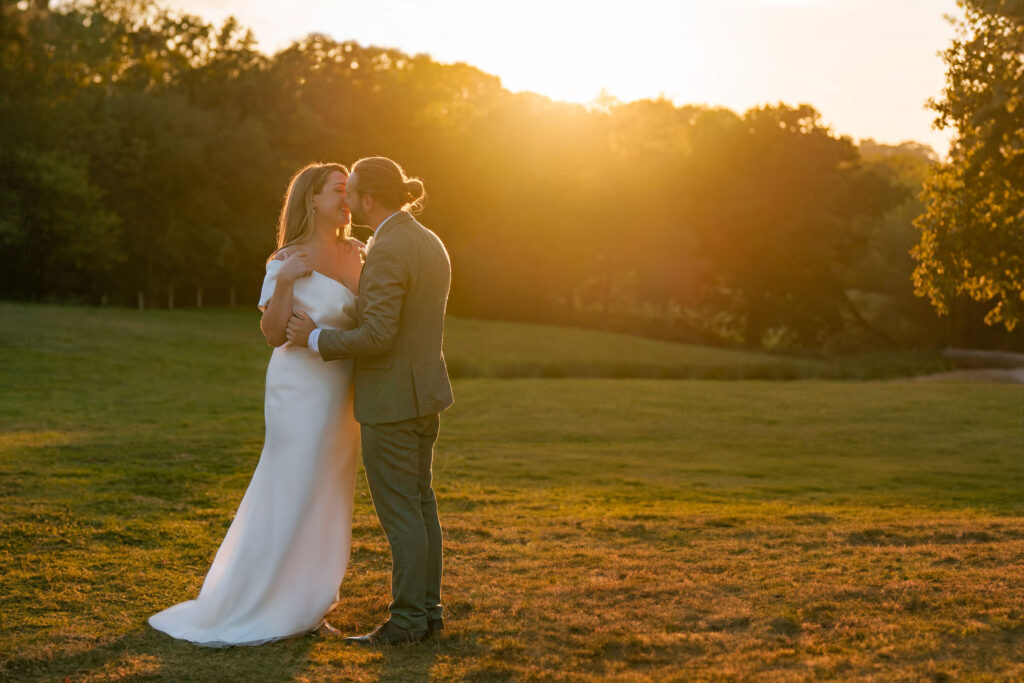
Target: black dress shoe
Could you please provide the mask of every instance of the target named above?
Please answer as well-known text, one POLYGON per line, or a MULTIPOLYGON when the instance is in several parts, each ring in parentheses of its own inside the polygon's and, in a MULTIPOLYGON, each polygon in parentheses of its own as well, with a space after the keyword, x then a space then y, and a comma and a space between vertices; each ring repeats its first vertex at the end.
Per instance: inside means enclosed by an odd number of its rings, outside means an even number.
POLYGON ((444 627, 444 623, 442 618, 436 619, 428 619, 428 627, 423 638, 427 639, 440 637, 440 633, 444 627))
POLYGON ((344 638, 346 643, 372 647, 394 645, 421 642, 426 636, 428 631, 410 631, 400 627, 389 620, 381 624, 371 632, 365 635, 344 638))

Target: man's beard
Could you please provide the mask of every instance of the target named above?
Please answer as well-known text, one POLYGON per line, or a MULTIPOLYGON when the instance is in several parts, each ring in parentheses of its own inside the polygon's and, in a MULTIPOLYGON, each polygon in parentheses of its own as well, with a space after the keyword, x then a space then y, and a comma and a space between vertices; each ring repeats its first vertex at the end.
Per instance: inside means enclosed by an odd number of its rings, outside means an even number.
POLYGON ((349 207, 351 222, 355 225, 369 227, 369 219, 359 208, 353 207, 349 207))

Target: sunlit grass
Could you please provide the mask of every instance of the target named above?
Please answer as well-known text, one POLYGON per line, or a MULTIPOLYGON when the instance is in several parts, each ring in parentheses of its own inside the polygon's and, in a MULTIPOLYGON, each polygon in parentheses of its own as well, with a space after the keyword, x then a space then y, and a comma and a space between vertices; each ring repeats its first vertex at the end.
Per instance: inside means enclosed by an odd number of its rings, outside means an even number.
MULTIPOLYGON (((195 594, 252 472, 262 442, 262 373, 268 353, 251 318, 213 312, 152 315, 114 310, 80 318, 77 310, 13 306, 32 323, 7 315, 0 324, 0 678, 15 680, 415 680, 429 678, 475 680, 1012 680, 1024 677, 1024 457, 1024 391, 1020 387, 906 382, 722 382, 630 379, 464 379, 456 382, 456 406, 443 417, 435 474, 447 545, 444 595, 450 616, 442 640, 416 647, 366 653, 308 637, 256 648, 200 649, 171 640, 146 626, 147 615, 195 594)), ((359 476, 352 561, 332 623, 347 632, 362 632, 386 614, 389 555, 359 476)))
MULTIPOLYGON (((753 379, 843 378, 862 379, 909 376, 949 369, 938 351, 874 353, 826 357, 792 356, 688 345, 577 328, 449 318, 446 328, 446 354, 451 375, 456 378, 485 377, 572 377, 753 379)), ((96 377, 99 371, 77 361, 99 352, 110 363, 104 368, 107 383, 117 382, 117 371, 126 368, 148 373, 156 382, 167 373, 174 374, 179 365, 201 365, 216 373, 224 369, 259 368, 265 364, 265 348, 251 342, 258 329, 258 314, 254 309, 149 311, 0 304, 0 315, 6 326, 0 329, 0 351, 17 348, 26 358, 49 361, 52 370, 85 379, 96 377), (161 341, 162 354, 146 359, 146 369, 138 370, 146 342, 161 341), (49 336, 42 341, 27 331, 46 328, 49 336), (192 353, 197 346, 205 350, 203 357, 192 353)))

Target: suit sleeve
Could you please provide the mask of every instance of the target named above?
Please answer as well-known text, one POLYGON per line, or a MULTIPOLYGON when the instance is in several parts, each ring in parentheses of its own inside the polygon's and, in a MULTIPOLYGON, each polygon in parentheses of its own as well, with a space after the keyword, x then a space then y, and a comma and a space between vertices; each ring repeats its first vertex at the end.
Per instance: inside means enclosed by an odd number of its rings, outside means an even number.
POLYGON ((399 328, 399 322, 407 288, 407 265, 399 248, 392 242, 376 245, 367 260, 361 277, 364 281, 360 294, 364 301, 361 312, 361 324, 350 331, 322 330, 318 340, 319 350, 322 358, 327 361, 360 356, 380 355, 390 351, 399 328))

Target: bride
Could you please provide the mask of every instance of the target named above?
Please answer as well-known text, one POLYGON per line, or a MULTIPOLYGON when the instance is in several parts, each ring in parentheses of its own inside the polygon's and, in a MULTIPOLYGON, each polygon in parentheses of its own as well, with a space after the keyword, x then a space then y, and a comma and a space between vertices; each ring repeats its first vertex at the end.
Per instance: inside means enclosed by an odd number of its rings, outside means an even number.
POLYGON ((304 309, 322 329, 350 329, 354 327, 362 244, 350 236, 350 214, 343 198, 349 171, 340 164, 310 164, 296 173, 290 182, 278 225, 277 250, 268 262, 259 303, 262 312, 261 329, 274 350, 267 370, 265 405, 266 434, 262 454, 234 518, 206 576, 197 598, 173 606, 149 618, 151 626, 172 636, 206 646, 254 645, 315 630, 333 630, 322 619, 336 604, 349 558, 355 481, 360 436, 353 414, 352 387, 353 361, 324 362, 318 353, 286 343, 286 324, 294 309, 304 309))

